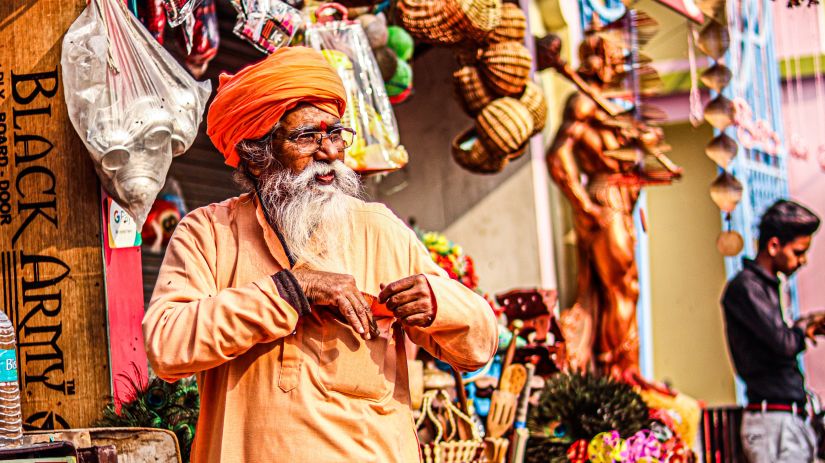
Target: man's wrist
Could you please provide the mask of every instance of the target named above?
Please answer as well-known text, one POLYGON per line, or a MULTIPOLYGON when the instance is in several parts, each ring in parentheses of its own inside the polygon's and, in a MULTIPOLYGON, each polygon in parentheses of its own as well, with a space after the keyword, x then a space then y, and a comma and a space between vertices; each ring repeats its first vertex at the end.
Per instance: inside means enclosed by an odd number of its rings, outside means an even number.
POLYGON ((308 299, 302 289, 299 283, 291 271, 285 269, 273 275, 272 278, 279 292, 279 295, 295 309, 299 316, 308 315, 311 311, 311 306, 308 299))

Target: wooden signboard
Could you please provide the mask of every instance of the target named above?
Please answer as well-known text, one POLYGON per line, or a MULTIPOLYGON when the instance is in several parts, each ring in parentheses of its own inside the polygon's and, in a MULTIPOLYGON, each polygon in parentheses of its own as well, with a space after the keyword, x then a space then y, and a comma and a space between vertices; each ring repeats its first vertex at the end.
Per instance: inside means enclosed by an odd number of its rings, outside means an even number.
POLYGON ((0 256, 1 292, 3 308, 17 328, 19 369, 23 398, 22 403, 25 428, 31 430, 90 426, 112 395, 109 369, 101 240, 101 217, 99 183, 88 155, 68 118, 59 63, 63 35, 85 6, 85 0, 1 0, 0 5, 0 256))

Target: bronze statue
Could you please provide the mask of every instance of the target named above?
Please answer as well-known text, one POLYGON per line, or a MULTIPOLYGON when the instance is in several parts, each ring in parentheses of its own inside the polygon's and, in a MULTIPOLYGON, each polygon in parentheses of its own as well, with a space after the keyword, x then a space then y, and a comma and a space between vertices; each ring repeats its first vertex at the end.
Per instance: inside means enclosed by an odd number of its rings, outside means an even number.
POLYGON ((638 336, 636 318, 636 306, 639 293, 637 268, 634 255, 635 233, 632 215, 643 184, 666 183, 680 174, 680 169, 664 156, 663 135, 661 129, 647 125, 632 114, 626 114, 602 94, 624 77, 625 52, 592 32, 586 36, 579 49, 581 64, 577 73, 559 58, 560 40, 553 35, 538 40, 539 68, 553 67, 576 84, 580 91, 570 97, 565 106, 562 123, 546 155, 550 175, 570 202, 573 209, 578 263, 577 296, 575 306, 563 312, 561 322, 567 343, 568 357, 572 368, 588 369, 594 364, 600 372, 617 376, 638 369, 638 336), (655 158, 664 168, 653 172, 641 162, 646 158, 655 158))

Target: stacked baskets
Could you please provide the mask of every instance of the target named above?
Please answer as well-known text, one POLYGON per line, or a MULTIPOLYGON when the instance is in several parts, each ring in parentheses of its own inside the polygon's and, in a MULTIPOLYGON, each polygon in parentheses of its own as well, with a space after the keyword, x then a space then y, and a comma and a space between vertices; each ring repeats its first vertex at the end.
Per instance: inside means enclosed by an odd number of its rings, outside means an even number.
POLYGON ((546 100, 539 86, 530 81, 532 57, 523 44, 527 27, 525 15, 517 5, 496 0, 400 0, 398 4, 399 20, 412 36, 421 41, 436 45, 454 47, 460 68, 453 73, 457 97, 465 112, 475 119, 475 124, 457 136, 452 142, 452 154, 457 163, 466 169, 478 173, 499 173, 509 161, 522 155, 530 138, 543 129, 547 114, 546 100))

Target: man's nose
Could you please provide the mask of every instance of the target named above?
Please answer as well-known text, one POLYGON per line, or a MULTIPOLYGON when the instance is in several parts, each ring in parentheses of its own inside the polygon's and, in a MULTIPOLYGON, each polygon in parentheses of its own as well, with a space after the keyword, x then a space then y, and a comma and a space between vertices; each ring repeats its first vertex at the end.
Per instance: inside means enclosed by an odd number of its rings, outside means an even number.
POLYGON ((314 156, 316 160, 324 160, 330 162, 337 160, 342 160, 344 155, 343 150, 339 150, 331 140, 329 137, 324 137, 321 143, 320 147, 316 152, 314 156))

